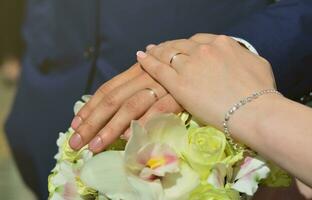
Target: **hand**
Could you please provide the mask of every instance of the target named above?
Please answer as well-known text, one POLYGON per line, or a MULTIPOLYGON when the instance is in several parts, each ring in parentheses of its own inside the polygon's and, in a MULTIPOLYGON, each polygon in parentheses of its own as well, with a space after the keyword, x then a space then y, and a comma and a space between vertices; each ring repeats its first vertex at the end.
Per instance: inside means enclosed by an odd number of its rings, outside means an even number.
POLYGON ((70 140, 70 145, 73 149, 78 150, 85 145, 89 143, 90 150, 97 153, 103 150, 124 133, 126 138, 131 134, 128 128, 132 120, 138 119, 139 123, 143 125, 150 118, 160 113, 178 113, 183 110, 171 95, 167 94, 166 90, 149 76, 147 73, 142 70, 139 64, 134 64, 130 69, 115 77, 111 80, 101 86, 92 97, 88 103, 79 111, 73 120, 71 125, 75 132, 75 133, 70 140), (149 90, 145 88, 151 88, 155 93, 157 97, 149 90))
POLYGON ((152 48, 148 53, 140 52, 137 53, 137 59, 144 69, 155 79, 168 90, 183 107, 194 116, 204 123, 212 125, 222 130, 222 123, 225 114, 235 103, 257 91, 274 88, 275 83, 270 64, 263 58, 252 53, 240 45, 230 37, 207 34, 197 34, 189 39, 185 39, 166 42, 157 46, 152 48))

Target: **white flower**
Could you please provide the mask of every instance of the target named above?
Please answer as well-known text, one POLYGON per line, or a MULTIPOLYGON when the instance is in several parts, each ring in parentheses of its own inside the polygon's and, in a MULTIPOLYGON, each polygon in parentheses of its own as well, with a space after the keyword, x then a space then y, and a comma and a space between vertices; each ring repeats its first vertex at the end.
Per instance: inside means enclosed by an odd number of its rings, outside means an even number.
POLYGON ((184 124, 177 116, 171 115, 164 115, 153 119, 147 123, 144 130, 136 121, 132 125, 132 135, 126 147, 125 151, 110 151, 102 153, 90 159, 84 167, 81 174, 81 178, 84 183, 104 194, 109 198, 115 200, 123 199, 130 200, 158 200, 162 199, 167 200, 180 200, 187 199, 189 194, 199 183, 199 177, 181 158, 183 152, 187 146, 187 131, 184 124))
POLYGON ((267 167, 265 162, 256 158, 248 157, 246 157, 243 164, 240 167, 240 169, 235 178, 236 182, 232 185, 232 188, 238 191, 246 194, 250 196, 251 196, 257 191, 260 180, 266 178, 268 175, 270 171, 271 170, 267 167))

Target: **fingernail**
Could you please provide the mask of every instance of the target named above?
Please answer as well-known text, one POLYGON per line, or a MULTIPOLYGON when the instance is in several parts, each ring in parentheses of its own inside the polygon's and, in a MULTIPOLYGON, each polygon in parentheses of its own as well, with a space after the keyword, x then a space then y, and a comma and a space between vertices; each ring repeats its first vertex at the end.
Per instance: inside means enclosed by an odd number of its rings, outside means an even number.
POLYGON ((139 51, 135 54, 140 58, 144 58, 148 55, 146 53, 142 51, 139 51))
POLYGON ((89 144, 89 149, 93 152, 97 152, 101 150, 104 144, 103 143, 102 139, 98 136, 94 138, 89 144))
POLYGON ((80 149, 82 144, 82 139, 80 135, 81 134, 75 133, 71 138, 69 142, 69 143, 71 147, 72 148, 76 150, 80 149))
POLYGON ((150 50, 157 45, 153 44, 149 44, 146 48, 146 50, 150 50))
POLYGON ((71 127, 75 130, 77 129, 82 122, 82 121, 81 117, 77 116, 75 116, 71 123, 71 127))

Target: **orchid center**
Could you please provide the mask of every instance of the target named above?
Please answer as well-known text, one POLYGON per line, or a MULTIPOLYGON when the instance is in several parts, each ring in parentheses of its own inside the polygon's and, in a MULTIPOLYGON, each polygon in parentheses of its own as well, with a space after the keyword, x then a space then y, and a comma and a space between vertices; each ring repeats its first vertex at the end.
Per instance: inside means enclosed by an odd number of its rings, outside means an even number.
POLYGON ((158 156, 160 157, 155 157, 151 158, 147 161, 146 166, 147 166, 152 169, 156 169, 157 168, 165 165, 166 164, 166 160, 164 156, 158 156))
POLYGON ((168 144, 150 143, 151 144, 147 144, 139 151, 137 159, 139 163, 141 163, 142 167, 139 173, 139 176, 144 179, 152 181, 157 179, 161 179, 161 177, 163 177, 168 173, 174 173, 179 171, 179 158, 177 154, 175 152, 168 144))

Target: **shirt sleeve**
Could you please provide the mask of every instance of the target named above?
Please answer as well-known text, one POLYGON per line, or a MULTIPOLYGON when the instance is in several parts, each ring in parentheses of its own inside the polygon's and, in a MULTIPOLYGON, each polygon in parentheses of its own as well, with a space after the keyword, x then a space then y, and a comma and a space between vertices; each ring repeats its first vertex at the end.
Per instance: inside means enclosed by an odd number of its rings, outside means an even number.
POLYGON ((247 41, 241 38, 233 37, 232 38, 241 44, 245 46, 248 50, 257 55, 259 55, 259 54, 255 48, 247 41))

